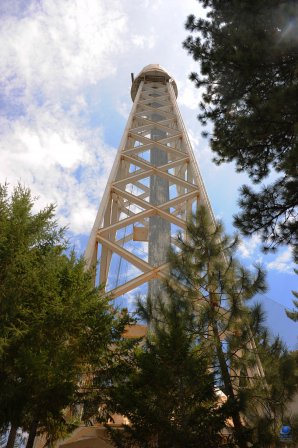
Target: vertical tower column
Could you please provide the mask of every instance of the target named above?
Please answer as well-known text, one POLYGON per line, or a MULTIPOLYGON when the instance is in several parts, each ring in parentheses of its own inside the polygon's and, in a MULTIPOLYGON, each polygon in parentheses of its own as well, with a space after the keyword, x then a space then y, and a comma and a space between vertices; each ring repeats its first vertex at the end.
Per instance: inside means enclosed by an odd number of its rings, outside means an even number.
MULTIPOLYGON (((167 256, 171 241, 171 225, 169 221, 165 220, 159 216, 153 216, 149 218, 149 230, 148 259, 150 265, 154 267, 165 264, 167 260, 167 256)), ((170 200, 169 189, 169 179, 153 175, 150 179, 150 204, 155 205, 160 205, 170 200)), ((168 154, 157 147, 152 147, 150 154, 150 161, 153 166, 157 167, 168 164, 168 154)), ((153 299, 161 295, 162 289, 162 283, 159 279, 150 280, 148 294, 152 300, 153 299)), ((157 141, 166 137, 166 132, 156 129, 151 132, 151 139, 157 141)), ((151 119, 158 121, 161 117, 157 114, 153 114, 151 119)))

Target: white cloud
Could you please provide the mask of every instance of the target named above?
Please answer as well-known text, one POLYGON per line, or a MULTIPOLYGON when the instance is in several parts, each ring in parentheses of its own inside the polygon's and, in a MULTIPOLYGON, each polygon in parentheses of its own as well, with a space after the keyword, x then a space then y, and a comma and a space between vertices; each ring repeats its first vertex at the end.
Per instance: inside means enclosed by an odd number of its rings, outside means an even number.
POLYGON ((150 32, 152 33, 148 35, 136 34, 132 35, 131 40, 132 43, 137 47, 142 49, 146 48, 150 49, 154 48, 154 47, 156 43, 156 37, 154 32, 150 32))
POLYGON ((288 248, 285 250, 280 254, 271 262, 267 264, 267 268, 270 270, 274 270, 279 272, 284 273, 294 274, 294 264, 292 260, 293 255, 291 250, 292 249, 288 248))
POLYGON ((26 96, 30 98, 33 93, 57 99, 67 92, 81 87, 90 83, 95 83, 107 76, 115 73, 116 69, 111 57, 119 54, 123 51, 125 43, 123 36, 127 29, 127 18, 122 10, 120 1, 114 0, 107 2, 92 0, 44 0, 40 2, 32 2, 27 15, 21 18, 9 15, 2 19, 0 39, 2 43, 0 53, 2 64, 2 78, 5 90, 7 94, 17 88, 25 89, 26 96))
POLYGON ((33 194, 39 196, 38 208, 53 202, 57 204, 57 212, 60 224, 69 226, 73 233, 89 233, 95 216, 99 198, 102 194, 116 151, 105 143, 101 127, 93 128, 84 117, 89 109, 84 89, 116 73, 117 67, 113 60, 125 49, 126 41, 123 37, 127 30, 127 17, 122 10, 121 2, 117 0, 104 1, 92 0, 44 0, 26 4, 26 11, 18 10, 19 17, 8 8, 2 17, 0 37, 2 42, 0 53, 2 68, 1 88, 4 94, 3 108, 4 112, 0 121, 1 143, 1 159, 0 182, 7 181, 11 186, 20 181, 30 187, 33 194))
POLYGON ((179 106, 184 106, 192 110, 198 110, 199 108, 199 103, 201 99, 201 91, 200 89, 196 89, 194 83, 189 80, 184 81, 186 82, 182 82, 178 83, 178 88, 179 92, 178 99, 177 98, 179 106))
POLYGON ((193 150, 198 149, 199 145, 199 144, 201 140, 200 136, 190 128, 188 129, 187 130, 188 136, 193 150))
POLYGON ((103 142, 100 130, 85 130, 78 118, 65 116, 62 110, 31 107, 26 117, 21 117, 12 122, 6 119, 1 119, 0 126, 2 136, 0 148, 1 154, 1 161, 0 182, 8 181, 12 185, 20 181, 31 188, 33 194, 39 196, 38 207, 42 207, 53 202, 57 204, 57 212, 61 225, 69 225, 72 231, 78 233, 89 232, 95 216, 98 203, 98 196, 102 194, 108 174, 111 168, 116 151, 103 142), (75 171, 79 170, 79 174, 75 171))
POLYGON ((126 102, 122 101, 124 102, 118 102, 117 106, 117 110, 122 117, 126 120, 128 119, 129 114, 131 110, 131 103, 126 102))
POLYGON ((258 234, 254 234, 251 238, 248 238, 242 239, 239 245, 238 250, 240 254, 243 258, 252 258, 257 250, 260 248, 261 243, 261 239, 259 235, 258 234))

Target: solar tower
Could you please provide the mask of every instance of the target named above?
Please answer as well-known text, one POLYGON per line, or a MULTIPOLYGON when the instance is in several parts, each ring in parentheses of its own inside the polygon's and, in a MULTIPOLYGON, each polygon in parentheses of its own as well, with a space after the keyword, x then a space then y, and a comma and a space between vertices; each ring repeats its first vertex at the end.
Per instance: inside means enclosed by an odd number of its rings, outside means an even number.
POLYGON ((162 281, 166 276, 168 267, 167 255, 170 244, 177 245, 175 237, 178 231, 183 233, 186 227, 186 220, 199 204, 204 204, 213 216, 206 192, 176 100, 178 94, 176 82, 159 64, 152 64, 145 67, 135 79, 132 74, 131 96, 133 104, 123 136, 107 184, 88 243, 85 255, 88 268, 97 265, 95 280, 96 284, 104 284, 111 297, 128 299, 138 293, 149 294, 153 297, 160 293, 162 281))

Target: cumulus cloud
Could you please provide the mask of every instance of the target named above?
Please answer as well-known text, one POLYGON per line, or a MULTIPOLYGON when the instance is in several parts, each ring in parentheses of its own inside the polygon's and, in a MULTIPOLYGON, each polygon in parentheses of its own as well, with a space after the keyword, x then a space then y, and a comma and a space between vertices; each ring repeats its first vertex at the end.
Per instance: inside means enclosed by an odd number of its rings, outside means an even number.
POLYGON ((155 46, 156 42, 156 36, 153 30, 152 32, 148 35, 136 34, 132 35, 131 40, 132 43, 137 47, 144 49, 146 48, 151 49, 155 46))
POLYGON ((199 106, 199 103, 201 99, 201 90, 195 88, 194 83, 189 80, 184 81, 186 82, 182 82, 178 83, 179 94, 178 99, 178 103, 180 106, 184 106, 192 110, 198 110, 199 106))
POLYGON ((295 266, 292 260, 293 256, 292 252, 290 248, 287 248, 281 253, 271 262, 270 261, 267 265, 268 270, 274 270, 279 272, 284 273, 294 274, 294 268, 295 266))
POLYGON ((242 239, 239 245, 238 250, 240 254, 243 258, 251 258, 254 256, 255 252, 259 250, 260 248, 261 243, 261 239, 259 235, 258 234, 254 234, 251 238, 248 238, 242 239))
POLYGON ((274 256, 270 254, 265 258, 261 255, 261 248, 262 244, 260 236, 257 234, 255 234, 251 237, 242 239, 238 248, 238 252, 241 257, 249 262, 264 263, 264 266, 270 271, 274 271, 282 273, 292 274, 294 269, 293 257, 291 249, 289 247, 285 249, 280 249, 274 258, 274 256), (269 258, 269 260, 275 258, 269 262, 265 260, 269 258))
POLYGON ((2 65, 2 77, 0 82, 2 90, 2 113, 0 119, 1 145, 1 158, 0 181, 13 185, 20 181, 31 188, 33 194, 39 197, 38 206, 41 207, 53 202, 57 204, 58 217, 62 225, 68 225, 73 233, 89 233, 99 201, 115 156, 115 149, 104 141, 102 127, 90 125, 86 119, 89 105, 84 94, 84 88, 96 84, 116 72, 114 57, 122 52, 125 46, 123 36, 127 31, 127 19, 119 1, 75 0, 44 0, 24 3, 22 8, 2 8, 0 37, 2 42, 0 53, 2 65))
POLYGON ((89 130, 82 127, 79 119, 65 116, 62 109, 55 108, 55 113, 50 109, 31 107, 26 116, 17 119, 12 123, 3 117, 0 122, 0 127, 2 136, 0 148, 1 154, 1 162, 0 181, 15 184, 19 181, 31 187, 33 194, 39 196, 38 206, 40 207, 53 202, 57 204, 57 212, 61 224, 70 226, 72 232, 83 233, 89 231, 95 216, 98 196, 102 194, 106 178, 114 160, 115 150, 104 143, 100 129, 89 130))
POLYGON ((111 56, 123 52, 124 44, 123 35, 127 28, 127 19, 122 10, 120 1, 110 0, 109 4, 93 0, 45 0, 41 2, 32 2, 24 17, 8 15, 2 18, 0 39, 2 43, 0 53, 2 64, 2 84, 7 95, 18 89, 22 89, 27 98, 34 94, 58 99, 61 95, 90 83, 94 83, 116 71, 111 56))
POLYGON ((121 103, 120 100, 116 106, 118 112, 126 121, 128 118, 129 114, 131 110, 131 103, 126 102, 122 101, 121 103))

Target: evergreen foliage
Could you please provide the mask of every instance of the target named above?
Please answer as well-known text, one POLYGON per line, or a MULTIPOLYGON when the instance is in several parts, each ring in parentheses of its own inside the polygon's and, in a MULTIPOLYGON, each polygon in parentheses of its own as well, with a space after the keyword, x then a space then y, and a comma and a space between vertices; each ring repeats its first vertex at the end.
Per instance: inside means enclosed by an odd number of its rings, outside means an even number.
MULTIPOLYGON (((297 300, 295 300, 294 298, 293 303, 296 309, 294 309, 291 311, 286 310, 286 313, 289 318, 296 322, 298 321, 298 300, 297 300)), ((298 293, 294 291, 293 292, 293 293, 297 298, 298 299, 298 293)))
MULTIPOLYGON (((171 251, 169 255, 171 270, 161 297, 152 297, 144 304, 139 301, 137 310, 143 321, 148 323, 149 332, 145 340, 131 342, 131 347, 124 356, 120 355, 104 381, 102 374, 95 382, 97 390, 101 392, 101 421, 109 415, 122 414, 130 421, 121 430, 108 427, 114 444, 117 448, 140 447, 173 447, 212 446, 269 448, 278 438, 278 432, 282 423, 287 419, 286 406, 297 390, 297 358, 287 352, 279 340, 270 343, 268 333, 263 325, 264 316, 260 304, 248 308, 246 304, 254 294, 265 290, 264 273, 258 266, 254 273, 243 268, 234 257, 238 240, 225 235, 221 224, 212 222, 206 209, 202 206, 187 226, 187 238, 178 237, 181 252, 171 251), (216 392, 226 394, 223 401, 214 396, 216 392)), ((94 413, 100 403, 95 400, 94 413)))
POLYGON ((136 346, 126 361, 125 376, 115 379, 109 391, 108 407, 110 412, 125 415, 129 420, 129 425, 125 425, 123 430, 109 428, 111 437, 115 446, 119 448, 133 447, 152 448, 187 448, 219 446, 222 439, 219 433, 223 430, 228 413, 225 405, 219 403, 214 386, 214 374, 208 370, 210 363, 210 353, 205 351, 195 331, 196 320, 191 303, 174 294, 166 304, 159 298, 154 299, 154 306, 149 298, 146 305, 140 305, 140 314, 149 326, 149 332, 145 340, 136 346))
POLYGON ((10 198, 6 186, 0 186, 0 367, 0 425, 5 428, 9 423, 14 427, 20 427, 30 431, 28 446, 32 445, 36 431, 48 433, 48 441, 52 441, 63 432, 73 429, 73 422, 66 420, 65 407, 78 402, 81 384, 92 369, 92 365, 104 362, 109 355, 111 347, 121 336, 127 317, 123 316, 119 318, 111 308, 106 297, 97 289, 92 286, 92 274, 86 271, 84 260, 75 256, 74 252, 66 253, 68 246, 64 236, 64 229, 59 228, 54 219, 54 207, 50 206, 36 213, 32 212, 34 203, 29 190, 18 185, 10 198))
POLYGON ((283 343, 278 337, 271 342, 267 330, 260 333, 257 339, 258 349, 259 355, 265 372, 267 388, 259 391, 258 401, 262 412, 257 415, 252 409, 248 409, 246 415, 250 423, 254 428, 254 448, 269 448, 277 445, 279 438, 279 432, 282 425, 286 424, 290 425, 295 434, 298 428, 296 420, 297 416, 291 415, 287 408, 293 400, 298 389, 298 358, 296 352, 288 352, 283 343))
POLYGON ((255 183, 259 183, 265 179, 273 168, 279 175, 273 182, 256 190, 246 185, 242 187, 239 204, 242 210, 235 218, 235 224, 245 236, 257 232, 262 236, 265 250, 273 249, 280 244, 290 244, 298 255, 297 193, 298 189, 297 165, 298 157, 297 139, 298 105, 298 51, 297 28, 298 21, 297 2, 293 0, 198 0, 207 11, 206 19, 189 16, 185 27, 192 33, 184 42, 184 46, 196 61, 200 62, 201 75, 192 72, 191 77, 196 86, 204 90, 199 119, 204 126, 210 121, 214 124, 211 140, 211 146, 216 155, 214 161, 218 164, 235 161, 237 171, 246 171, 255 183))
MULTIPOLYGON (((286 310, 286 313, 289 318, 296 322, 298 321, 298 291, 292 291, 293 296, 294 294, 295 299, 293 299, 293 303, 295 308, 292 311, 286 310)), ((298 275, 298 270, 296 269, 294 269, 295 274, 298 275)))
POLYGON ((262 329, 262 313, 260 307, 256 306, 251 310, 244 304, 257 293, 266 290, 264 274, 260 267, 253 273, 241 266, 234 257, 238 242, 237 236, 232 239, 223 233, 223 226, 220 222, 212 223, 207 208, 201 207, 193 218, 187 224, 187 238, 178 237, 181 253, 171 252, 170 256, 171 270, 171 277, 168 283, 169 296, 176 294, 182 295, 184 301, 190 301, 197 309, 197 331, 204 345, 204 350, 213 354, 213 362, 211 366, 216 373, 217 385, 226 395, 233 423, 234 440, 241 447, 246 447, 252 436, 248 426, 244 424, 241 414, 245 413, 248 406, 254 407, 254 392, 265 384, 254 339, 255 335, 262 329), (184 286, 179 288, 179 284, 184 286))
POLYGON ((233 256, 237 245, 237 238, 231 239, 223 233, 222 225, 218 222, 212 223, 207 210, 202 206, 195 217, 187 225, 187 239, 179 238, 181 253, 171 252, 170 259, 172 268, 168 288, 169 297, 178 293, 185 300, 193 303, 197 311, 197 333, 205 345, 205 350, 214 354, 212 368, 216 373, 217 385, 227 396, 227 402, 234 425, 233 430, 233 439, 239 446, 270 447, 270 442, 278 440, 278 432, 283 419, 286 415, 286 406, 293 398, 298 389, 297 359, 288 353, 279 339, 271 343, 267 330, 263 325, 264 317, 260 303, 248 308, 246 304, 257 292, 263 292, 265 288, 264 272, 258 266, 254 274, 243 268, 233 256))

